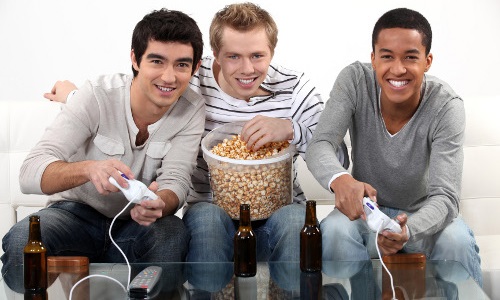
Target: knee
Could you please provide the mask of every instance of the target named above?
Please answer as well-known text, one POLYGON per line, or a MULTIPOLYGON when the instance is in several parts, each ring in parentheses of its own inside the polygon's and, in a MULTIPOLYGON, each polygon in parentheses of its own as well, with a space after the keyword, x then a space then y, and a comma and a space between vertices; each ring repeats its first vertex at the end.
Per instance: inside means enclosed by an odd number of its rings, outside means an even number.
POLYGON ((229 216, 223 209, 218 206, 211 203, 201 202, 193 205, 187 210, 182 219, 191 236, 201 234, 212 233, 210 234, 222 233, 227 231, 234 227, 232 219, 229 216))
POLYGON ((320 224, 320 229, 324 238, 327 237, 336 238, 344 236, 352 236, 353 234, 357 234, 357 230, 352 226, 353 222, 343 215, 341 213, 337 214, 329 214, 326 218, 324 218, 320 224))
POLYGON ((456 260, 470 253, 478 254, 479 250, 472 231, 463 221, 457 219, 449 225, 441 232, 437 235, 432 253, 432 258, 446 259, 456 260), (463 249, 469 249, 466 251, 463 249))
POLYGON ((24 291, 22 283, 22 268, 14 267, 17 265, 21 265, 23 261, 23 249, 28 240, 28 223, 25 224, 21 221, 16 223, 2 239, 2 248, 4 252, 1 257, 2 267, 2 274, 4 274, 8 271, 12 273, 10 275, 5 277, 5 281, 10 288, 18 293, 24 291))
POLYGON ((321 222, 320 227, 322 234, 322 240, 323 260, 327 261, 334 260, 352 261, 365 260, 369 259, 365 242, 364 241, 362 230, 359 225, 359 221, 351 221, 341 213, 337 212, 329 215, 321 222))
POLYGON ((2 255, 2 262, 6 256, 14 256, 19 255, 20 257, 23 252, 22 250, 26 244, 28 240, 28 224, 25 222, 19 221, 21 222, 16 223, 2 239, 2 248, 5 253, 8 253, 8 255, 2 255))
POLYGON ((168 241, 172 243, 177 243, 180 245, 187 245, 188 239, 188 232, 182 220, 174 215, 166 216, 158 220, 154 224, 156 225, 155 230, 155 239, 168 241))
POLYGON ((24 233, 24 230, 20 230, 16 224, 3 238, 2 242, 2 246, 4 253, 1 257, 2 266, 1 270, 2 274, 9 272, 9 276, 4 277, 5 282, 9 288, 18 293, 24 293, 23 278, 23 269, 15 266, 23 264, 23 249, 28 239, 27 234, 24 233))
POLYGON ((200 202, 189 206, 187 210, 183 216, 183 220, 190 222, 196 220, 211 220, 218 219, 222 217, 227 214, 223 209, 216 205, 211 203, 204 202, 200 202))
POLYGON ((295 203, 293 204, 287 205, 279 209, 270 216, 269 219, 272 223, 276 223, 281 225, 285 225, 288 227, 294 227, 298 226, 302 227, 304 225, 305 217, 305 206, 301 204, 295 203))
POLYGON ((141 240, 138 245, 142 249, 157 249, 158 254, 162 261, 179 261, 183 260, 187 251, 189 240, 189 235, 187 230, 181 219, 174 215, 170 216, 166 216, 160 219, 155 222, 153 234, 148 234, 146 239, 141 240))

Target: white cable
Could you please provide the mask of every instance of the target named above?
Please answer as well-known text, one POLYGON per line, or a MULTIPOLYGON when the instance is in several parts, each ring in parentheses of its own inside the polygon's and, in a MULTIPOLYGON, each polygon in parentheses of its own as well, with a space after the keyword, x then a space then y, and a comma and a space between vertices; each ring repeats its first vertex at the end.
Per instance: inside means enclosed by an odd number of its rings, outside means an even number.
POLYGON ((117 248, 120 252, 124 258, 127 264, 128 268, 128 272, 127 289, 128 291, 129 287, 131 274, 131 267, 127 258, 127 257, 122 250, 115 242, 112 237, 111 230, 114 223, 118 216, 122 214, 133 202, 132 201, 128 201, 130 202, 115 216, 110 225, 109 231, 109 235, 112 242, 117 248))
POLYGON ((392 275, 384 263, 378 246, 378 237, 380 229, 382 229, 383 223, 384 222, 381 222, 379 228, 376 232, 375 241, 376 248, 381 264, 388 274, 390 278, 391 287, 393 296, 392 298, 393 300, 397 300, 395 293, 395 291, 393 279, 392 275))
POLYGON ((103 275, 93 274, 95 275, 89 275, 83 278, 77 282, 73 286, 70 291, 69 300, 73 299, 72 298, 72 294, 75 287, 83 281, 92 277, 102 277, 110 279, 116 282, 124 289, 124 290, 126 294, 129 288, 131 273, 131 267, 128 260, 126 256, 122 250, 115 242, 112 237, 111 230, 115 221, 119 215, 121 215, 133 202, 130 201, 113 219, 110 225, 109 231, 109 235, 110 239, 112 242, 117 248, 125 259, 126 262, 128 267, 128 276, 127 285, 126 289, 118 280, 109 276, 103 275))
POLYGON ((119 281, 114 278, 104 275, 97 274, 93 274, 85 277, 81 279, 77 282, 75 284, 72 288, 70 292, 69 299, 72 299, 72 295, 75 287, 82 282, 92 277, 101 277, 110 279, 114 281, 120 285, 124 290, 124 291, 127 295, 127 291, 125 288, 119 281))

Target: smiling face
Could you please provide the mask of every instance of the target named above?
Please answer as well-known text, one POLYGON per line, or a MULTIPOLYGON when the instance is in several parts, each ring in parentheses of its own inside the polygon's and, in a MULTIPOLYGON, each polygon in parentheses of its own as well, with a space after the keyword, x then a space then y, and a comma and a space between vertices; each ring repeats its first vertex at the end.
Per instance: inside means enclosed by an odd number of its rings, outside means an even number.
POLYGON ((416 30, 412 29, 394 28, 380 30, 371 58, 373 68, 376 72, 376 78, 381 88, 381 102, 386 105, 399 105, 417 107, 419 103, 421 94, 421 88, 425 72, 430 68, 432 61, 432 54, 425 55, 425 47, 422 43, 422 35, 416 30))
MULTIPOLYGON (((217 63, 220 67, 220 71, 216 75, 217 82, 224 92, 235 98, 248 101, 252 96, 269 94, 259 87, 266 77, 267 73, 272 57, 272 53, 268 44, 268 40, 264 27, 259 27, 249 31, 238 31, 226 26, 222 36, 222 45, 219 52, 214 54, 217 63)), ((217 73, 217 67, 214 72, 217 73)))
POLYGON ((168 108, 178 100, 187 88, 192 75, 193 59, 193 47, 189 44, 184 44, 177 42, 159 42, 153 40, 149 42, 139 66, 133 50, 131 54, 133 67, 138 73, 133 82, 131 90, 131 100, 135 105, 132 107, 150 108, 150 111, 161 115, 168 110, 168 108))

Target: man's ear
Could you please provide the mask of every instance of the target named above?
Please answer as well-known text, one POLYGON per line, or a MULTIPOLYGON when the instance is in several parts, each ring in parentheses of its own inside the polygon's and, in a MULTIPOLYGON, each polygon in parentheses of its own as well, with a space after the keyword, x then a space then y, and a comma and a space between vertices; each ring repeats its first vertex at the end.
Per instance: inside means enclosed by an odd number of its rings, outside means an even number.
POLYGON ((212 51, 213 55, 213 56, 216 62, 219 64, 218 57, 218 53, 214 50, 212 51))
POLYGON ((137 62, 134 50, 132 49, 130 54, 131 58, 132 65, 134 69, 134 70, 139 71, 139 66, 137 62))
POLYGON ((197 64, 194 70, 192 75, 193 75, 197 72, 198 72, 199 69, 201 65, 202 61, 201 59, 197 64))
POLYGON ((375 56, 374 52, 371 52, 371 59, 372 69, 375 70, 375 63, 374 65, 375 56))
POLYGON ((432 53, 429 53, 426 58, 426 65, 425 72, 427 72, 430 68, 432 64, 433 58, 433 57, 432 53))

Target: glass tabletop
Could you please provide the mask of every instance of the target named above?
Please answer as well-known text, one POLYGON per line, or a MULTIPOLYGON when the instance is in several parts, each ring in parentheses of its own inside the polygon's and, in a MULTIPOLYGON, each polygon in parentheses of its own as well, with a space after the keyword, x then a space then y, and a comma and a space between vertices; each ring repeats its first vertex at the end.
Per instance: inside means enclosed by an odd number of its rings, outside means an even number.
MULTIPOLYGON (((308 273, 300 271, 299 262, 258 262, 257 273, 254 277, 234 277, 232 263, 171 263, 131 264, 131 278, 148 266, 153 265, 162 267, 161 279, 147 299, 392 299, 393 291, 390 278, 379 260, 357 262, 323 262, 322 272, 308 273)), ((23 267, 19 266, 12 270, 7 270, 0 280, 0 300, 7 299, 69 299, 71 288, 81 279, 89 275, 95 275, 78 284, 72 292, 72 300, 129 299, 126 289, 129 276, 129 268, 124 264, 90 264, 89 269, 68 268, 48 271, 49 287, 44 295, 24 295, 23 278, 23 267)), ((397 299, 490 299, 467 273, 461 264, 453 261, 428 261, 422 264, 390 264, 388 267, 392 275, 397 299)))

